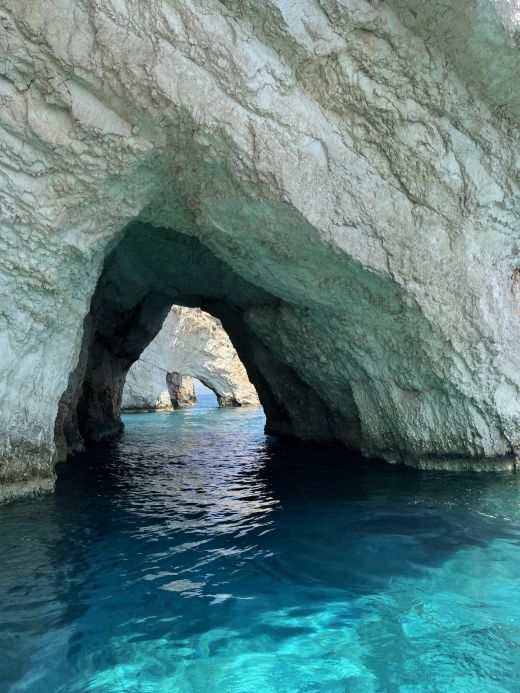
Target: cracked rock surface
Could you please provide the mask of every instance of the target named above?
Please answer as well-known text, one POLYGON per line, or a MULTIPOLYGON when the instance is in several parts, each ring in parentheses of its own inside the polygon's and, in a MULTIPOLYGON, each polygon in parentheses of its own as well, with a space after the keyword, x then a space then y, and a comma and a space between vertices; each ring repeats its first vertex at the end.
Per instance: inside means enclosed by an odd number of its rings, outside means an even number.
POLYGON ((259 405, 258 397, 236 352, 220 321, 199 309, 174 306, 166 318, 159 333, 129 370, 124 387, 122 405, 123 410, 153 410, 168 409, 179 404, 194 403, 194 377, 216 393, 219 406, 259 405), (175 392, 175 402, 170 397, 169 391, 175 392))
MULTIPOLYGON (((131 223, 167 242, 170 232, 195 240, 234 278, 222 283, 221 299, 238 313, 248 340, 242 346, 262 373, 274 400, 284 399, 285 431, 340 441, 367 454, 421 466, 484 468, 510 465, 520 434, 520 324, 519 143, 520 63, 516 16, 510 2, 486 0, 446 3, 442 0, 267 0, 157 0, 150 4, 135 0, 0 0, 0 478, 4 485, 52 484, 57 408, 79 367, 91 303, 105 262, 131 223), (236 297, 237 278, 250 289, 248 301, 236 297), (304 405, 311 393, 319 393, 319 408, 304 405), (311 423, 303 412, 319 411, 311 423)), ((176 303, 202 307, 202 296, 182 292, 182 281, 198 270, 191 262, 177 267, 172 255, 169 268, 180 276, 176 303)), ((126 267, 129 277, 139 277, 138 260, 126 267)), ((238 351, 241 331, 228 330, 238 351)))

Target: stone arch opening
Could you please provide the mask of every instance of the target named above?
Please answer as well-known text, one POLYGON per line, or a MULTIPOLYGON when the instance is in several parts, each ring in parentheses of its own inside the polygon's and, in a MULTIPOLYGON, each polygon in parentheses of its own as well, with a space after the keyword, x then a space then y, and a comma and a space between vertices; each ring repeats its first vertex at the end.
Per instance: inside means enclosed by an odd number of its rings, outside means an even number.
MULTIPOLYGON (((214 256, 199 240, 169 229, 136 222, 126 228, 121 240, 106 260, 84 324, 82 346, 78 362, 60 402, 55 431, 56 445, 60 459, 90 443, 109 439, 122 431, 121 412, 123 389, 129 369, 160 330, 172 304, 202 309, 219 320, 233 344, 255 388, 266 415, 266 432, 277 435, 292 435, 303 439, 332 440, 337 437, 334 430, 334 415, 311 387, 288 365, 282 362, 256 333, 251 318, 254 311, 280 311, 283 301, 241 278, 227 265, 214 256)), ((353 438, 349 442, 354 445, 359 442, 353 438)), ((352 433, 358 432, 355 421, 352 433)))
POLYGON ((158 334, 144 350, 140 357, 131 367, 127 375, 123 392, 122 408, 126 411, 149 411, 169 409, 194 401, 195 378, 216 394, 219 407, 253 405, 259 405, 258 396, 237 353, 219 320, 198 308, 189 308, 173 305, 158 334))
POLYGON ((198 402, 202 402, 209 406, 222 408, 220 407, 230 406, 221 401, 218 394, 214 390, 199 379, 195 379, 195 392, 198 402))
POLYGON ((9 3, 9 62, 2 84, 6 107, 1 110, 5 183, 2 194, 2 248, 0 481, 8 483, 43 478, 50 482, 55 457, 54 424, 61 395, 55 436, 64 450, 79 431, 98 438, 119 430, 117 381, 154 330, 168 301, 203 306, 220 316, 256 383, 271 429, 310 438, 335 438, 368 454, 425 466, 444 466, 446 455, 478 467, 484 457, 510 455, 519 449, 520 377, 518 298, 508 283, 517 258, 515 168, 511 163, 511 124, 516 102, 509 93, 517 62, 504 27, 511 17, 486 15, 483 22, 499 49, 492 67, 489 49, 478 55, 479 17, 468 26, 463 3, 456 3, 431 32, 436 3, 425 3, 412 21, 405 1, 385 3, 380 17, 392 59, 383 61, 372 45, 373 16, 363 12, 358 31, 351 32, 351 16, 338 5, 315 37, 302 30, 296 13, 289 13, 275 32, 267 32, 252 3, 224 3, 203 15, 148 3, 145 25, 136 20, 129 31, 126 3, 89 3, 89 21, 64 23, 58 40, 52 27, 62 23, 61 3, 9 3), (109 244, 118 236, 126 248, 105 268, 84 327, 83 351, 79 357, 79 333, 109 244), (126 261, 127 301, 117 283, 126 261), (385 90, 383 109, 372 81, 385 90), (62 50, 73 38, 80 51, 62 50), (488 75, 499 69, 501 88, 488 75), (368 71, 374 80, 356 80, 368 71))
POLYGON ((209 397, 212 406, 219 407, 235 406, 235 404, 227 402, 223 396, 207 381, 205 382, 199 378, 188 375, 183 375, 177 372, 167 372, 166 377, 167 391, 169 396, 170 406, 172 409, 199 404, 201 399, 205 400, 209 397))
POLYGON ((183 375, 177 372, 166 373, 166 380, 172 408, 175 409, 183 406, 197 404, 201 395, 210 395, 216 406, 220 407, 239 406, 235 402, 231 402, 209 382, 210 381, 188 375, 183 375))

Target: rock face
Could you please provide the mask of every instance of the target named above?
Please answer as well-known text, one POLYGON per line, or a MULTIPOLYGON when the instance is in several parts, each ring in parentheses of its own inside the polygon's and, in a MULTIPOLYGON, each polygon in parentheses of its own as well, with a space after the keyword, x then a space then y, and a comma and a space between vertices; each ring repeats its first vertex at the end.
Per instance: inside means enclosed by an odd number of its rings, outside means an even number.
POLYGON ((174 408, 181 406, 192 405, 197 401, 195 389, 195 379, 189 376, 183 376, 178 373, 174 372, 172 373, 167 373, 166 379, 171 405, 174 408))
POLYGON ((0 279, 0 477, 5 484, 51 485, 56 454, 118 433, 122 388, 129 367, 157 332, 172 303, 201 308, 222 320, 260 396, 270 432, 341 442, 364 453, 420 466, 508 466, 520 440, 520 344, 519 143, 520 56, 512 5, 485 0, 447 3, 437 0, 273 0, 263 3, 244 0, 108 1, 2 0, 0 15, 1 78, 0 83, 0 279))
POLYGON ((159 333, 146 348, 138 361, 133 364, 128 373, 123 393, 122 408, 128 410, 146 410, 165 409, 195 402, 194 377, 214 391, 220 406, 258 405, 258 397, 234 348, 219 320, 200 310, 174 306, 168 315, 159 333))

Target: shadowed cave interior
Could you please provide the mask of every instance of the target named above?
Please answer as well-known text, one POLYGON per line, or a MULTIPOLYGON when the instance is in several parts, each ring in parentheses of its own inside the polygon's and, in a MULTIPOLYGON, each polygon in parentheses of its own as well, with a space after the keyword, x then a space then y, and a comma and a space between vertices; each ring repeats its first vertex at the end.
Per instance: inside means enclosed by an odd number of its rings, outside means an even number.
POLYGON ((311 387, 270 351, 248 324, 248 311, 261 307, 276 311, 283 303, 280 299, 243 280, 196 239, 173 230, 135 221, 126 228, 119 243, 107 257, 84 326, 81 351, 77 365, 70 377, 68 386, 61 399, 55 429, 55 437, 58 459, 63 460, 67 454, 83 450, 86 444, 110 439, 122 431, 121 412, 122 394, 128 370, 159 331, 172 304, 200 308, 219 319, 230 338, 257 392, 266 416, 266 433, 309 440, 334 440, 334 414, 311 387))

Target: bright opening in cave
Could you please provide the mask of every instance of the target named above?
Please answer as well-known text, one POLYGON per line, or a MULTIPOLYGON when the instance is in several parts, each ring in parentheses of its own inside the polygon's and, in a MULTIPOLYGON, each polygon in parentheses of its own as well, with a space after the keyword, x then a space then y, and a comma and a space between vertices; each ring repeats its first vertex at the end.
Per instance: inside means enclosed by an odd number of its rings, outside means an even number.
POLYGON ((159 332, 129 369, 122 397, 122 411, 152 411, 174 409, 196 403, 195 383, 211 393, 215 399, 215 405, 219 407, 253 405, 258 407, 259 401, 257 393, 232 343, 219 320, 198 308, 190 308, 174 305, 170 310, 159 332))
POLYGON ((201 382, 197 379, 195 379, 195 393, 197 400, 197 402, 207 408, 212 407, 218 407, 218 400, 216 395, 214 391, 207 387, 201 382))

